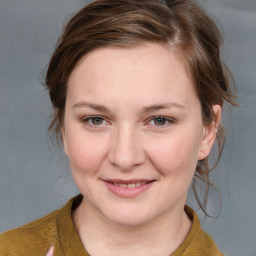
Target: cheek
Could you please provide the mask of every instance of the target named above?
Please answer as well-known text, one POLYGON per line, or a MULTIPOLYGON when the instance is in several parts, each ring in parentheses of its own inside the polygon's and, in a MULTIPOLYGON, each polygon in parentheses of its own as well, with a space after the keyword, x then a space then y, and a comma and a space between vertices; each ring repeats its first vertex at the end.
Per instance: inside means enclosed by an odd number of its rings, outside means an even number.
POLYGON ((164 175, 174 175, 186 173, 194 173, 196 167, 198 154, 199 146, 198 140, 194 137, 190 135, 191 136, 179 136, 175 135, 175 137, 170 136, 170 138, 165 138, 157 141, 159 142, 153 146, 151 146, 151 150, 149 152, 149 156, 154 164, 160 172, 164 175), (183 139, 186 138, 186 140, 183 139))
POLYGON ((106 153, 107 144, 101 137, 89 136, 85 134, 81 135, 73 133, 75 134, 67 139, 67 143, 69 159, 73 175, 92 175, 96 173, 105 157, 106 153))

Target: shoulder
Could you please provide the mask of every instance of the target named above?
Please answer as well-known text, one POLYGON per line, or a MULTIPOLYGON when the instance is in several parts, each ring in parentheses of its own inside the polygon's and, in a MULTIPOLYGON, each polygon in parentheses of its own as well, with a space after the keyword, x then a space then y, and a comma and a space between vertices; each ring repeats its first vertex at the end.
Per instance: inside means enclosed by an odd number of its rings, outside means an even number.
POLYGON ((51 245, 56 236, 57 232, 57 218, 59 210, 57 210, 49 214, 44 217, 18 228, 10 230, 0 234, 0 256, 11 255, 43 255, 51 245))
POLYGON ((185 240, 175 253, 171 256, 176 256, 180 255, 187 256, 193 256, 195 255, 200 256, 224 256, 224 255, 218 248, 216 244, 210 235, 207 234, 201 227, 199 219, 197 215, 194 210, 187 206, 185 206, 185 211, 189 217, 192 221, 193 224, 189 233, 185 240))
POLYGON ((200 229, 195 237, 194 241, 192 242, 190 247, 188 251, 184 255, 184 256, 193 255, 204 256, 202 255, 215 256, 224 256, 224 254, 220 251, 215 242, 210 235, 207 234, 204 230, 200 229))

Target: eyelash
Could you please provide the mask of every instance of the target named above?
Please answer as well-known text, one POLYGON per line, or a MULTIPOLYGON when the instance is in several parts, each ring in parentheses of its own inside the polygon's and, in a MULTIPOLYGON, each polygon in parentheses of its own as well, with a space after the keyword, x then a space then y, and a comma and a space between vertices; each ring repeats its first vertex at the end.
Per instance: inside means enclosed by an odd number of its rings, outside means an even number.
POLYGON ((154 122, 154 126, 165 127, 166 125, 171 124, 175 122, 173 119, 162 116, 155 116, 151 118, 150 121, 150 122, 152 121, 154 122), (165 123, 163 125, 159 125, 155 124, 155 121, 158 119, 162 119, 165 123), (167 122, 168 124, 166 124, 167 122))
MULTIPOLYGON (((169 124, 175 123, 175 120, 173 119, 162 116, 154 116, 149 119, 149 123, 153 121, 154 122, 153 126, 161 127, 165 127, 166 126, 169 124), (157 119, 160 119, 165 122, 164 123, 163 125, 158 125, 155 123, 157 119)), ((98 128, 102 126, 103 124, 102 123, 98 125, 92 123, 94 119, 99 119, 100 121, 107 122, 104 117, 98 116, 89 116, 87 117, 82 119, 81 121, 85 124, 94 128, 98 128)))
POLYGON ((106 122, 107 121, 103 118, 105 117, 97 116, 89 116, 85 118, 82 118, 82 122, 89 126, 93 127, 94 128, 98 128, 98 127, 102 125, 100 124, 101 125, 96 125, 92 123, 92 120, 97 119, 99 119, 106 122))

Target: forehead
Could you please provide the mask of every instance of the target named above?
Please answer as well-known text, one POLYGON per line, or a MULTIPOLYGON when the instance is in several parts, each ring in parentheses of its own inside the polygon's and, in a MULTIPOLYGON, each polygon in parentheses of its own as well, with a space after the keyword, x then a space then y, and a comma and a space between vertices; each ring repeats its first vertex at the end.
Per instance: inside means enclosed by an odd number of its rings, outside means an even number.
POLYGON ((139 46, 130 48, 110 47, 102 48, 92 51, 81 59, 71 74, 68 83, 68 96, 78 98, 87 97, 103 101, 112 97, 114 99, 119 97, 125 100, 135 102, 136 99, 140 101, 165 100, 178 99, 184 103, 189 100, 190 96, 196 97, 192 82, 186 72, 178 54, 167 47, 159 44, 150 43, 139 46))

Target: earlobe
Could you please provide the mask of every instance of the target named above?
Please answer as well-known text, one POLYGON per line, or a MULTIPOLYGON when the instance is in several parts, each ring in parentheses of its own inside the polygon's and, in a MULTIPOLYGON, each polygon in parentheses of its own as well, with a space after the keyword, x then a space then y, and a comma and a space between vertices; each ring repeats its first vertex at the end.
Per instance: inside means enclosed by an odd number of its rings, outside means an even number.
POLYGON ((218 127, 220 123, 221 117, 221 110, 222 110, 220 105, 213 105, 212 107, 214 115, 214 118, 212 122, 203 128, 202 138, 200 148, 198 155, 198 160, 201 160, 207 157, 208 156, 216 138, 218 130, 218 127))

